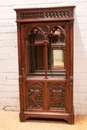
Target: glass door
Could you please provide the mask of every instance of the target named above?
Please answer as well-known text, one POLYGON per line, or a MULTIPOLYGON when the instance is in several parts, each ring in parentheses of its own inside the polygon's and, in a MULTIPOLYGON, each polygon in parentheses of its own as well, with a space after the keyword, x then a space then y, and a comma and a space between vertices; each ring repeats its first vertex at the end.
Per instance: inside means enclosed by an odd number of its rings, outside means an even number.
POLYGON ((39 24, 38 23, 34 26, 33 27, 31 23, 29 27, 29 25, 26 25, 27 30, 26 33, 25 41, 26 45, 27 69, 27 75, 30 76, 36 76, 44 78, 44 77, 47 78, 59 76, 66 76, 66 53, 65 55, 66 47, 66 30, 66 26, 62 25, 63 24, 53 23, 55 24, 51 23, 39 24))

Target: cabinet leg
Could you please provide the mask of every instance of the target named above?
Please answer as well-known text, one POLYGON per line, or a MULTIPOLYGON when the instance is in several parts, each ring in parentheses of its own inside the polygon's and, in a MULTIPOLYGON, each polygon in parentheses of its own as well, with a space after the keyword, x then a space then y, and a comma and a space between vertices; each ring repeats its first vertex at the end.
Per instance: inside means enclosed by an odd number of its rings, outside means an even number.
POLYGON ((73 125, 74 123, 74 115, 70 115, 67 121, 70 125, 73 125))
POLYGON ((19 116, 20 122, 25 122, 26 120, 24 113, 19 113, 19 116))

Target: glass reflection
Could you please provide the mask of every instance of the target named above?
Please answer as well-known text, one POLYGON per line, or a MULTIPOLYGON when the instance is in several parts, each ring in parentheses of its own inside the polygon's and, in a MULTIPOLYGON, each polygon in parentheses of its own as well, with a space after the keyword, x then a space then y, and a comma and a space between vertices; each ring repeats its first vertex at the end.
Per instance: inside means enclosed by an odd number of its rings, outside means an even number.
POLYGON ((52 43, 57 43, 55 44, 60 43, 64 43, 65 41, 65 37, 64 32, 61 32, 63 31, 58 28, 57 29, 53 28, 53 31, 51 32, 52 36, 52 43))
POLYGON ((52 69, 55 70, 64 69, 64 64, 63 51, 61 50, 52 50, 53 52, 52 51, 53 56, 51 57, 53 57, 52 62, 52 69))

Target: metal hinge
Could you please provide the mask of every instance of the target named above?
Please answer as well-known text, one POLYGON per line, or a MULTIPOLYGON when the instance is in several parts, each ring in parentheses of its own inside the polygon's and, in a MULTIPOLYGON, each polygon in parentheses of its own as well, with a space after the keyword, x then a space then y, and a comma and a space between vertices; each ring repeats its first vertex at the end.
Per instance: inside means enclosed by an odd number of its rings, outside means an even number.
POLYGON ((72 86, 73 82, 73 76, 70 76, 70 83, 72 86))

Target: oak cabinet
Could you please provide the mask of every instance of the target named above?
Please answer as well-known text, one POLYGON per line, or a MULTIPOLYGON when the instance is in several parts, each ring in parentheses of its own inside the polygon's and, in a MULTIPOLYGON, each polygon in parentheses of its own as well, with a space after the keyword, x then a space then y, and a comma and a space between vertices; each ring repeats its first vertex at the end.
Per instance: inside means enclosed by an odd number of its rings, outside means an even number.
POLYGON ((66 120, 69 124, 73 124, 74 122, 73 101, 73 23, 74 17, 73 19, 74 10, 75 6, 67 6, 65 7, 61 7, 43 8, 19 9, 15 9, 16 13, 17 30, 18 40, 18 46, 19 68, 19 77, 20 109, 20 121, 24 121, 28 118, 34 117, 35 118, 51 118, 62 119, 66 120))

